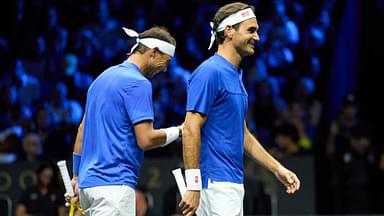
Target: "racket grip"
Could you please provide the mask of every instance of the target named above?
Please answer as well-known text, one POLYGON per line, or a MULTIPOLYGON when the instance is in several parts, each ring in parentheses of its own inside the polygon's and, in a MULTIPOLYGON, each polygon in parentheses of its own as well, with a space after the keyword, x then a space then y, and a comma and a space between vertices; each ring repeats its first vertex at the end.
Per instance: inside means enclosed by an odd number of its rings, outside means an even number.
POLYGON ((57 162, 57 166, 59 167, 60 172, 65 188, 67 194, 72 197, 74 194, 73 187, 72 187, 70 178, 67 167, 65 159, 57 162))
POLYGON ((187 189, 186 190, 186 186, 181 170, 181 168, 177 168, 177 169, 172 170, 172 172, 176 181, 181 197, 183 197, 183 196, 187 189))

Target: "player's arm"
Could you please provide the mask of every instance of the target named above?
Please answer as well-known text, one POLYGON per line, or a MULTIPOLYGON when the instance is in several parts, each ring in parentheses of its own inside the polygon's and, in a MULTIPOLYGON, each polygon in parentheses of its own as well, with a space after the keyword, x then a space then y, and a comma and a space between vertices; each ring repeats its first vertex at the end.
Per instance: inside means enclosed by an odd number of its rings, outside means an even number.
POLYGON ((75 195, 78 195, 78 177, 79 169, 81 158, 82 147, 83 141, 83 133, 84 129, 85 115, 84 115, 80 124, 78 128, 78 130, 75 141, 73 153, 72 164, 73 165, 72 170, 73 176, 71 180, 71 183, 74 189, 75 196, 74 198, 70 197, 67 193, 65 196, 67 202, 69 203, 72 198, 74 203, 78 202, 78 197, 75 195))
POLYGON ((83 139, 83 135, 84 123, 85 115, 84 115, 80 124, 78 128, 78 130, 75 141, 74 150, 75 153, 81 154, 82 150, 83 139))
POLYGON ((278 161, 271 156, 263 147, 260 143, 251 133, 248 129, 246 125, 246 123, 244 123, 244 147, 245 153, 249 156, 254 160, 275 174, 281 165, 278 161))
POLYGON ((201 140, 201 129, 206 121, 206 117, 200 113, 196 112, 187 112, 184 125, 183 138, 183 156, 185 169, 199 169, 200 150, 201 140))
POLYGON ((285 185, 288 193, 293 193, 299 189, 300 185, 300 181, 294 173, 287 169, 283 166, 274 158, 268 153, 260 143, 251 133, 248 129, 244 121, 244 149, 247 154, 254 160, 275 174, 279 181, 285 185))
POLYGON ((184 216, 185 215, 193 215, 197 209, 199 204, 200 198, 201 183, 201 179, 199 167, 200 156, 201 136, 201 129, 206 121, 206 117, 201 114, 197 112, 187 112, 184 124, 183 137, 183 154, 186 178, 187 187, 187 191, 184 195, 179 205, 184 216))
POLYGON ((84 129, 85 115, 84 115, 80 124, 78 128, 78 130, 75 141, 73 155, 73 162, 72 160, 73 166, 73 170, 72 168, 73 174, 72 185, 73 185, 75 190, 75 194, 78 194, 77 182, 77 178, 79 171, 79 167, 81 159, 82 148, 83 142, 83 133, 84 129))
MULTIPOLYGON (((85 115, 84 115, 80 124, 78 128, 78 130, 75 141, 73 155, 73 176, 74 178, 78 176, 80 161, 81 161, 81 157, 83 141, 83 133, 84 129, 85 115)), ((76 190, 78 189, 76 188, 75 188, 76 190)), ((77 191, 74 192, 77 193, 77 191)))
POLYGON ((153 126, 153 122, 151 121, 143 121, 134 125, 135 134, 136 136, 137 142, 140 148, 144 149, 142 150, 147 150, 152 149, 158 147, 163 147, 173 142, 179 138, 181 134, 182 126, 171 127, 163 129, 154 129, 153 126))

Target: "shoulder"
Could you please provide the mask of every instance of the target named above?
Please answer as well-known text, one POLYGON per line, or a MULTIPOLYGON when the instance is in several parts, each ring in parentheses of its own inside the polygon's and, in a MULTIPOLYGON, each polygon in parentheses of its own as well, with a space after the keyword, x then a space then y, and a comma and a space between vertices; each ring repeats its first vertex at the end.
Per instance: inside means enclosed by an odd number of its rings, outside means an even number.
POLYGON ((211 58, 210 58, 206 60, 198 66, 192 74, 192 75, 191 79, 202 78, 217 78, 219 75, 219 69, 218 64, 212 56, 211 58))
POLYGON ((130 64, 121 64, 119 65, 113 66, 106 70, 105 73, 109 73, 110 79, 116 80, 117 82, 123 86, 137 86, 135 85, 142 86, 151 86, 151 82, 144 76, 135 68, 130 64))
POLYGON ((213 71, 218 71, 218 70, 220 63, 217 58, 216 56, 211 56, 211 57, 207 59, 203 62, 200 65, 196 70, 201 69, 209 70, 210 71, 215 72, 213 71))
POLYGON ((121 89, 128 95, 132 95, 132 96, 136 95, 140 95, 139 94, 143 96, 146 95, 152 95, 152 85, 150 81, 146 79, 134 79, 136 80, 131 80, 127 82, 124 82, 124 80, 120 80, 121 82, 121 89))

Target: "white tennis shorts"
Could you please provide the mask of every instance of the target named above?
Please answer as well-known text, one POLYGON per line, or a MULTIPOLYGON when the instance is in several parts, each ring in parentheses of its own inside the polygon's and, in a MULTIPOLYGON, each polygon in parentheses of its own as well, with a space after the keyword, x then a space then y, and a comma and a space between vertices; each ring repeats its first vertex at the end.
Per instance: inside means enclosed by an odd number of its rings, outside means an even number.
POLYGON ((90 216, 135 216, 135 191, 131 187, 124 185, 113 185, 109 186, 101 186, 86 188, 79 189, 80 206, 85 210, 85 215, 90 216))
POLYGON ((243 184, 239 184, 228 182, 211 182, 209 179, 208 184, 208 188, 202 190, 201 194, 199 207, 195 215, 202 216, 243 216, 243 208, 244 188, 243 184))

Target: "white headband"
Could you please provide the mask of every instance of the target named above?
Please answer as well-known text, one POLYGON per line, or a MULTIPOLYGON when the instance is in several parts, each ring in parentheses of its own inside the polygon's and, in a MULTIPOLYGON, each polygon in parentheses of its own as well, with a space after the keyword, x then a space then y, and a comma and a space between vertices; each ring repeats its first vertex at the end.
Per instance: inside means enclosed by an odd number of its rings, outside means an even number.
POLYGON ((215 40, 216 33, 224 30, 226 26, 231 26, 249 19, 254 18, 256 17, 254 13, 251 8, 248 8, 241 10, 225 18, 218 26, 217 30, 215 32, 213 29, 213 22, 210 22, 211 30, 212 28, 211 33, 210 44, 208 50, 212 47, 213 43, 215 40))
POLYGON ((123 29, 128 36, 132 37, 136 37, 136 44, 132 47, 130 52, 129 55, 132 54, 136 47, 141 43, 148 47, 149 48, 155 48, 155 47, 159 48, 160 51, 172 57, 174 56, 175 48, 177 48, 173 45, 169 43, 159 39, 155 38, 145 38, 141 39, 139 38, 139 34, 135 31, 134 30, 123 27, 123 29))

